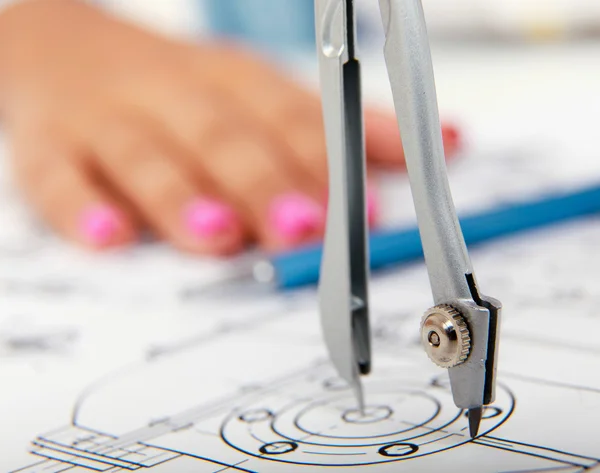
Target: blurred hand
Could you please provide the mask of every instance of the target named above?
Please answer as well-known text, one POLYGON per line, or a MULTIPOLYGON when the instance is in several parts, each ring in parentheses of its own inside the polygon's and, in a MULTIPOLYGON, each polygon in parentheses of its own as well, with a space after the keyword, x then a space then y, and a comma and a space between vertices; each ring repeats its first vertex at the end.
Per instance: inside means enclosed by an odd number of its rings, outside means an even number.
MULTIPOLYGON (((235 253, 252 241, 271 251, 285 249, 320 237, 324 229, 327 182, 327 165, 319 99, 251 54, 220 44, 189 45, 173 42, 119 21, 76 0, 34 0, 14 6, 0 15, 0 101, 4 122, 13 151, 14 169, 18 184, 36 211, 65 238, 92 248, 107 248, 135 241, 142 230, 149 229, 178 248, 198 253, 217 255, 235 253)), ((370 110, 366 113, 367 152, 370 163, 402 167, 403 154, 394 116, 370 110)), ((454 154, 458 142, 454 130, 446 129, 446 153, 454 154)), ((370 196, 370 216, 376 218, 376 201, 370 196)))

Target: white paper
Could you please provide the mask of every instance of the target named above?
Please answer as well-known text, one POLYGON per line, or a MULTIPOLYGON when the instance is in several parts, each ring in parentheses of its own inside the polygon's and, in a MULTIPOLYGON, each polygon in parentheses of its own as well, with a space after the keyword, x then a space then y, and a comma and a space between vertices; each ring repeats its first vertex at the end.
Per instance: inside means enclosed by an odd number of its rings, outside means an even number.
MULTIPOLYGON (((81 471, 124 471, 148 467, 157 472, 300 471, 327 465, 360 468, 366 471, 470 471, 476 464, 476 471, 583 471, 600 463, 600 445, 596 435, 600 409, 600 353, 598 346, 600 293, 598 288, 600 220, 592 219, 512 238, 471 252, 482 289, 505 303, 497 402, 487 409, 478 440, 469 441, 466 418, 452 403, 446 374, 427 359, 416 340, 420 313, 431 304, 426 271, 420 263, 375 279, 372 291, 375 353, 373 374, 366 378, 367 417, 357 416, 351 393, 335 378, 320 337, 315 294, 311 291, 292 296, 247 295, 237 300, 180 297, 185 287, 199 287, 226 274, 227 264, 201 260, 190 261, 161 246, 146 246, 121 255, 89 256, 67 247, 44 232, 25 231, 15 240, 9 231, 2 231, 3 249, 0 276, 4 309, 0 319, 0 402, 2 470, 36 472, 81 471)), ((475 163, 457 167, 452 177, 456 182, 480 171, 475 163)), ((502 164, 490 156, 487 166, 501 170, 502 164)), ((25 213, 14 221, 30 222, 25 213)), ((538 172, 530 161, 525 171, 538 172)), ((457 202, 468 197, 458 191, 457 202)))
MULTIPOLYGON (((146 467, 158 472, 216 472, 221 470, 274 472, 311 470, 319 465, 362 467, 366 471, 474 471, 488 472, 511 471, 582 471, 600 463, 600 446, 596 436, 600 405, 600 353, 596 338, 600 325, 596 312, 600 291, 571 277, 577 269, 580 281, 593 281, 600 256, 588 255, 589 272, 585 272, 576 246, 549 260, 547 252, 557 244, 569 249, 569 242, 593 241, 600 236, 600 222, 590 222, 474 252, 474 259, 483 287, 506 303, 497 400, 485 413, 479 439, 470 442, 465 415, 452 404, 446 374, 428 361, 416 341, 419 311, 429 303, 426 274, 420 265, 379 280, 373 290, 375 355, 374 374, 366 379, 367 417, 357 415, 352 394, 337 379, 326 358, 311 297, 301 304, 268 308, 262 301, 251 301, 246 308, 220 320, 198 314, 203 321, 170 338, 163 331, 185 318, 176 313, 157 316, 141 313, 52 316, 58 327, 80 328, 80 339, 65 341, 64 349, 39 352, 16 351, 2 357, 2 379, 12 380, 2 391, 1 416, 11 428, 2 428, 3 461, 10 472, 29 465, 24 471, 124 471, 146 467), (161 343, 171 349, 155 351, 161 343)), ((43 331, 44 316, 31 318, 31 327, 43 331)))

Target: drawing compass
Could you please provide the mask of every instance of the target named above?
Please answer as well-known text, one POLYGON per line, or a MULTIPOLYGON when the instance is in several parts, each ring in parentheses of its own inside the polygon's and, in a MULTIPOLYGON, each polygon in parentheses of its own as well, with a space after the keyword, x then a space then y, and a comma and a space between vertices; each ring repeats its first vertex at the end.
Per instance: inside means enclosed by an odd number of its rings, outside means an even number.
MULTIPOLYGON (((447 176, 431 56, 421 0, 379 0, 386 39, 384 53, 405 154, 407 169, 435 306, 425 313, 421 325, 421 338, 427 354, 438 366, 448 369, 454 401, 459 408, 467 409, 471 436, 476 437, 484 406, 494 402, 498 336, 501 303, 480 294, 454 206, 447 176)), ((360 407, 364 407, 360 376, 369 373, 371 364, 369 324, 367 248, 365 208, 365 159, 360 88, 360 68, 356 53, 355 17, 353 0, 315 0, 320 76, 329 168, 329 205, 319 288, 320 312, 325 341, 335 368, 355 391, 360 407)))

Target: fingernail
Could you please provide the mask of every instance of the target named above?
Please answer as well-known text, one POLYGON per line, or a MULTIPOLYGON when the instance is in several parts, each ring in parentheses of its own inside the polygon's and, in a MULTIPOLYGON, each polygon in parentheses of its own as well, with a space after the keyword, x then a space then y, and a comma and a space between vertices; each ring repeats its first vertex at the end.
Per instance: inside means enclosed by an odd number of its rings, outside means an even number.
POLYGON ((317 202, 310 198, 301 194, 296 193, 292 193, 276 197, 271 204, 270 212, 271 224, 279 236, 285 240, 290 241, 296 241, 306 236, 313 234, 321 229, 324 223, 324 209, 317 202))
POLYGON ((380 202, 378 193, 370 187, 368 186, 366 196, 367 218, 369 227, 375 227, 379 221, 380 213, 380 202))
POLYGON ((123 224, 122 217, 118 211, 107 205, 96 205, 85 210, 82 215, 80 223, 80 229, 83 236, 91 243, 95 245, 103 245, 109 243, 115 236, 123 224))
POLYGON ((184 219, 187 229, 194 235, 201 238, 207 238, 222 234, 232 228, 236 220, 236 216, 233 210, 227 205, 214 200, 202 199, 197 199, 187 206, 184 213, 184 219))

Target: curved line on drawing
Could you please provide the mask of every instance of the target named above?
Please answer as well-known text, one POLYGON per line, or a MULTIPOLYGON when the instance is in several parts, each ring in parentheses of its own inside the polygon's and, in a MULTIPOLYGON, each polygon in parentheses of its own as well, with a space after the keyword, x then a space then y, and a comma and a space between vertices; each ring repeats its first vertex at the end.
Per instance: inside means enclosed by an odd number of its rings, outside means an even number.
MULTIPOLYGON (((438 416, 441 411, 441 403, 437 399, 425 392, 421 391, 415 391, 413 392, 407 391, 407 394, 419 394, 433 401, 436 406, 436 410, 432 416, 419 424, 413 425, 406 429, 382 435, 365 436, 361 437, 325 435, 320 433, 310 431, 300 425, 300 420, 298 419, 310 409, 329 403, 331 401, 335 401, 335 399, 310 404, 301 410, 294 418, 294 424, 297 429, 311 436, 316 436, 324 438, 341 439, 373 439, 398 435, 423 426, 430 422, 438 416)), ((279 434, 279 433, 272 424, 273 431, 279 434)), ((341 399, 341 396, 336 399, 341 399)), ((456 420, 455 418, 452 422, 456 420)))
MULTIPOLYGON (((126 365, 99 378, 83 389, 77 398, 73 407, 71 418, 71 424, 74 426, 78 426, 77 418, 82 405, 91 394, 102 385, 109 382, 114 378, 117 378, 137 366, 143 364, 148 363, 148 361, 141 362, 137 361, 126 365)), ((79 427, 87 428, 84 425, 79 427)))
MULTIPOLYGON (((403 441, 410 441, 429 435, 434 431, 442 431, 447 427, 457 421, 463 414, 463 410, 459 410, 458 414, 445 424, 442 425, 436 429, 432 429, 431 432, 426 433, 403 439, 403 441)), ((272 427, 273 431, 278 435, 287 440, 296 441, 305 445, 332 447, 338 447, 341 445, 331 444, 310 442, 302 440, 294 439, 281 433, 280 431, 272 427)), ((368 447, 385 446, 390 442, 381 442, 379 443, 352 445, 354 447, 368 447)), ((393 432, 389 434, 372 437, 363 437, 367 440, 371 438, 380 438, 388 436, 398 435, 399 432, 393 432)), ((308 438, 315 435, 311 434, 305 438, 308 438)), ((352 437, 348 437, 348 439, 352 439, 352 437)), ((333 436, 328 438, 334 438, 333 436)))
MULTIPOLYGON (((505 385, 499 384, 507 393, 511 402, 510 407, 506 415, 498 424, 483 432, 474 439, 468 439, 463 442, 439 450, 434 452, 427 453, 406 457, 401 457, 388 460, 384 460, 376 462, 360 463, 360 466, 364 466, 410 460, 431 455, 445 452, 467 444, 500 428, 513 414, 516 406, 516 398, 513 392, 505 385)), ((236 414, 230 414, 221 425, 220 432, 221 440, 230 447, 246 455, 265 460, 288 464, 293 464, 303 466, 336 467, 340 464, 330 464, 290 461, 276 458, 268 458, 242 449, 232 444, 227 438, 224 431, 227 424, 236 414)), ((297 442, 302 444, 306 443, 301 441, 292 439, 297 442)), ((353 465, 344 465, 348 467, 353 465)), ((463 413, 460 411, 459 416, 463 413)), ((355 444, 353 447, 357 447, 355 444)))

